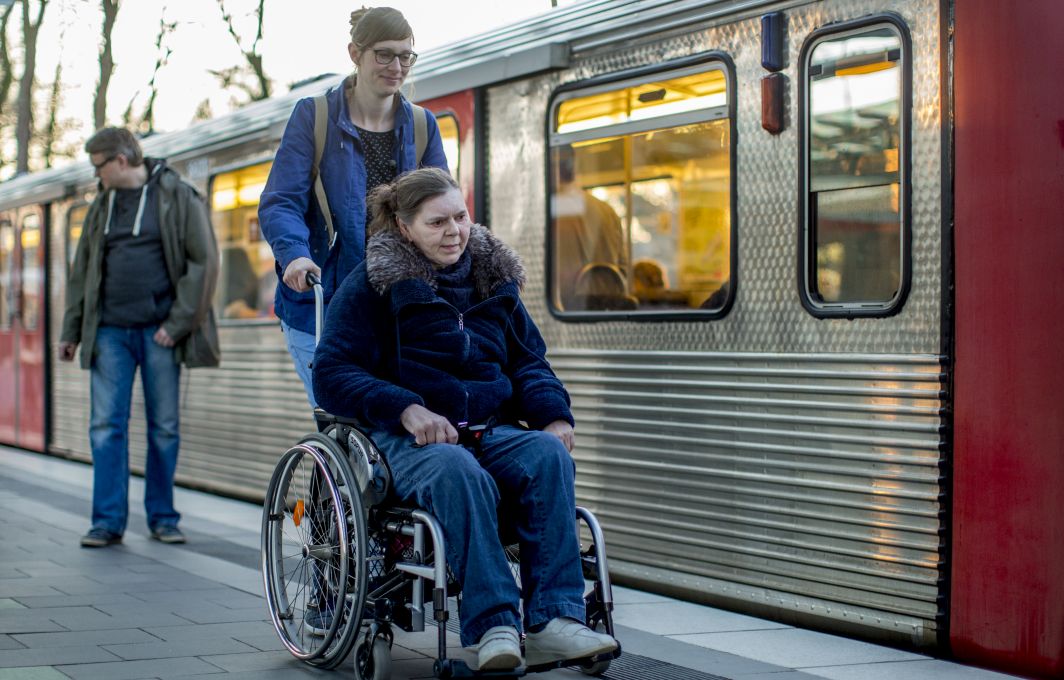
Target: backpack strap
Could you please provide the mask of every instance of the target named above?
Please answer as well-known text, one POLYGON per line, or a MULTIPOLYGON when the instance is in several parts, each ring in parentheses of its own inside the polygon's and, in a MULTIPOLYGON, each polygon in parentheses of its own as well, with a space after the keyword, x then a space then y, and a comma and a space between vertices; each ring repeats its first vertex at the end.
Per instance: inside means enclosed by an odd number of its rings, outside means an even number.
POLYGON ((427 146, 427 111, 422 107, 412 103, 413 120, 414 124, 415 158, 415 167, 420 167, 424 152, 427 146))
POLYGON ((335 232, 325 190, 320 175, 320 164, 324 149, 328 119, 328 103, 325 95, 321 95, 314 98, 315 111, 314 132, 315 148, 313 165, 311 170, 315 194, 319 208, 325 220, 328 236, 329 247, 332 248, 335 238, 335 232))

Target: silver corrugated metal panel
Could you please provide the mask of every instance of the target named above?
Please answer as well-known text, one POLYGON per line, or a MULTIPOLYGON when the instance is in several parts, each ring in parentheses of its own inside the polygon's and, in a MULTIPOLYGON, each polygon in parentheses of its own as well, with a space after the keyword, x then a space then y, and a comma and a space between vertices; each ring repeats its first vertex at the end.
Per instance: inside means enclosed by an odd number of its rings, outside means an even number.
POLYGON ((572 391, 577 420, 580 499, 597 513, 606 529, 612 568, 629 582, 822 627, 868 627, 870 635, 933 644, 943 570, 939 473, 944 439, 941 303, 941 158, 938 3, 933 0, 842 0, 795 5, 787 11, 788 128, 774 137, 760 128, 760 24, 756 16, 722 17, 653 41, 621 43, 574 54, 568 69, 488 89, 491 227, 522 254, 529 277, 523 296, 551 348, 551 361, 572 391), (725 318, 711 321, 563 323, 549 315, 545 299, 544 233, 546 200, 544 119, 551 93, 562 84, 715 50, 728 54, 736 68, 736 171, 738 271, 736 304, 725 318), (798 54, 805 36, 818 27, 883 11, 894 11, 905 20, 913 36, 912 229, 913 277, 911 294, 900 314, 886 319, 824 320, 814 318, 801 306, 796 287, 798 137, 795 127, 798 54))
POLYGON ((780 619, 813 613, 840 621, 864 615, 878 617, 887 633, 921 644, 934 642, 940 578, 940 476, 944 377, 939 356, 620 352, 555 350, 551 362, 571 392, 577 425, 578 501, 594 511, 606 529, 611 565, 620 575, 649 581, 685 597, 735 605, 737 600, 772 608, 780 619))

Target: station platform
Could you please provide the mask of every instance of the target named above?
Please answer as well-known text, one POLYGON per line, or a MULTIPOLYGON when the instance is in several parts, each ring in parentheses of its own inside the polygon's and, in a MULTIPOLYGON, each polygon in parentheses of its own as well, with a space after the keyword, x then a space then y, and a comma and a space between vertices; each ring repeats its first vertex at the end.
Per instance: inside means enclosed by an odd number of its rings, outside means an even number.
MULTIPOLYGON (((130 523, 122 545, 84 550, 77 541, 90 525, 91 467, 61 459, 0 447, 0 680, 189 678, 202 677, 234 679, 347 678, 354 675, 350 661, 334 671, 321 671, 302 664, 283 649, 268 619, 259 567, 259 530, 262 509, 256 505, 183 489, 175 490, 182 528, 190 541, 184 545, 166 545, 150 540, 143 516, 143 480, 133 477, 130 487, 130 523)), ((615 620, 624 653, 602 677, 608 680, 966 680, 999 680, 1015 677, 906 651, 817 632, 615 586, 615 620)), ((420 635, 397 632, 392 658, 394 680, 431 678, 436 630, 430 627, 420 635)), ((529 676, 557 680, 589 677, 570 668, 529 676)), ((457 635, 450 633, 455 654, 460 651, 457 635)))

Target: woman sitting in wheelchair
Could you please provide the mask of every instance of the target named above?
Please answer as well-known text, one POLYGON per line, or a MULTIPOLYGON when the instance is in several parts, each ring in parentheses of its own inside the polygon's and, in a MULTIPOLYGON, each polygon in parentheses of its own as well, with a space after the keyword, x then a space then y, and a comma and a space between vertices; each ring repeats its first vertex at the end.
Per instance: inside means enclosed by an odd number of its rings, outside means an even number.
POLYGON ((360 419, 389 464, 397 497, 431 512, 444 528, 448 564, 463 588, 460 616, 462 645, 476 646, 480 670, 504 670, 592 656, 617 649, 614 638, 586 628, 582 575, 574 513, 573 421, 567 392, 545 359, 545 342, 518 296, 526 277, 518 255, 485 228, 471 223, 459 187, 446 171, 428 168, 410 172, 377 189, 370 198, 372 220, 365 261, 345 280, 331 302, 314 363, 314 392, 323 408, 333 414, 360 419), (521 592, 510 570, 499 536, 497 511, 501 505, 514 523, 521 553, 521 592), (474 447, 459 443, 459 428, 489 425, 474 447), (520 597, 524 599, 525 661, 520 648, 520 597))

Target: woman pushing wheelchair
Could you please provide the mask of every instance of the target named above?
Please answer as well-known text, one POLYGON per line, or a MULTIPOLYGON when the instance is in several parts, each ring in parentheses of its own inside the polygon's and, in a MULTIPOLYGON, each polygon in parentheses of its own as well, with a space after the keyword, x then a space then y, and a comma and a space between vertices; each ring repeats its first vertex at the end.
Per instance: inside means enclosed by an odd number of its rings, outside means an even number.
POLYGON ((378 188, 369 199, 373 216, 365 261, 349 275, 332 299, 314 362, 313 388, 321 406, 332 414, 360 419, 389 464, 397 497, 431 512, 443 527, 449 566, 462 586, 461 641, 477 650, 480 670, 506 670, 604 654, 617 648, 616 639, 584 627, 583 581, 574 513, 573 421, 567 393, 545 359, 545 343, 518 296, 526 276, 517 254, 480 225, 471 224, 460 189, 447 171, 428 168, 410 172, 378 188), (521 591, 512 576, 499 537, 498 510, 501 506, 514 526, 521 551, 521 591), (459 443, 460 428, 480 431, 474 446, 459 443), (518 630, 526 630, 526 659, 522 657, 518 630), (518 612, 523 597, 524 622, 518 612))

